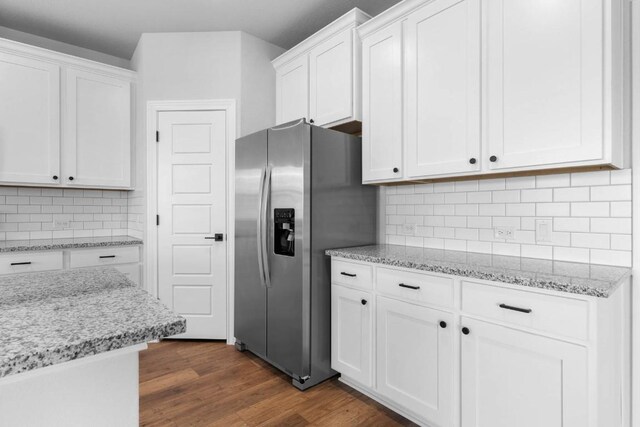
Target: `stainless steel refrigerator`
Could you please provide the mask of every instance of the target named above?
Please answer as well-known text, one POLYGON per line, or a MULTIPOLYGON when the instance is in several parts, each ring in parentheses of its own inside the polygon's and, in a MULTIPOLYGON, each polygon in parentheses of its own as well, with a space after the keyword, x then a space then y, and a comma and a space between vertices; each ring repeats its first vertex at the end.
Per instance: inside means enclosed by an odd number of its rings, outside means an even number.
POLYGON ((241 351, 249 350, 291 376, 293 385, 304 390, 336 374, 330 367, 331 347, 331 311, 330 258, 324 255, 325 249, 372 244, 376 239, 376 188, 361 185, 361 138, 310 125, 301 120, 251 134, 236 141, 235 209, 235 298, 234 309, 236 348, 241 351))

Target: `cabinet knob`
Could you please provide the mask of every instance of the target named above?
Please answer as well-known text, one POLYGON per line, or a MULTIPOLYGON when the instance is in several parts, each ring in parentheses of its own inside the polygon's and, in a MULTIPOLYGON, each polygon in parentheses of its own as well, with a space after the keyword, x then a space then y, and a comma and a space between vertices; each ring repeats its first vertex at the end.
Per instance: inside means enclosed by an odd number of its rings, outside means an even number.
POLYGON ((468 335, 470 332, 469 328, 465 327, 462 328, 462 332, 464 335, 468 335))
POLYGON ((440 321, 439 323, 440 327, 444 329, 445 328, 447 327, 447 323, 444 321, 440 321))
POLYGON ((310 119, 309 122, 310 123, 312 124, 316 122, 312 119, 310 119))
POLYGON ((367 300, 363 299, 362 298, 361 303, 362 305, 366 305, 367 304, 367 300))
POLYGON ((55 174, 52 178, 54 179, 52 180, 58 180, 59 177, 56 175, 55 174))
POLYGON ((497 156, 493 155, 488 159, 492 162, 496 162, 497 160, 497 156))
POLYGON ((393 171, 394 173, 398 173, 399 172, 399 168, 395 167, 394 166, 393 171))
POLYGON ((72 177, 71 175, 68 179, 69 181, 73 181, 74 179, 73 175, 72 177))
POLYGON ((477 161, 476 158, 471 158, 469 161, 470 164, 476 164, 477 161))

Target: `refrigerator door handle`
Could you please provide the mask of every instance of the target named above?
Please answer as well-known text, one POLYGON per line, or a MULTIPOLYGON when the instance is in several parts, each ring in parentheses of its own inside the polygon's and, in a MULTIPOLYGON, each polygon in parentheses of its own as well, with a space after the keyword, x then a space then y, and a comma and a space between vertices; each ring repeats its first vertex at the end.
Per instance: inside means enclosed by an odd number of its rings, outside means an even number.
POLYGON ((271 189, 271 176, 272 170, 271 166, 267 166, 265 176, 265 181, 263 187, 263 193, 261 197, 262 201, 262 209, 260 219, 262 221, 261 228, 261 233, 260 240, 262 244, 261 252, 262 258, 262 268, 265 286, 268 288, 271 287, 268 251, 268 232, 269 228, 268 223, 268 207, 270 203, 271 189))
POLYGON ((265 279, 264 275, 264 271, 263 244, 262 240, 263 236, 262 229, 263 222, 262 218, 263 206, 264 187, 266 174, 266 168, 261 170, 261 175, 259 187, 258 208, 257 222, 256 226, 257 232, 257 243, 258 265, 259 272, 260 278, 260 282, 263 287, 266 287, 265 279))

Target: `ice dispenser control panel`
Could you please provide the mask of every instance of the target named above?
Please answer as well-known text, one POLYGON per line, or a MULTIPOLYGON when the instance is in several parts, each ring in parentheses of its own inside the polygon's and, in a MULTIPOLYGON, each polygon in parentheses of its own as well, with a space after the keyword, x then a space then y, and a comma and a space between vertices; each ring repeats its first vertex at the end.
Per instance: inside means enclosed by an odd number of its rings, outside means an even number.
POLYGON ((295 256, 295 209, 290 209, 276 208, 274 211, 274 253, 278 255, 291 256, 295 256))

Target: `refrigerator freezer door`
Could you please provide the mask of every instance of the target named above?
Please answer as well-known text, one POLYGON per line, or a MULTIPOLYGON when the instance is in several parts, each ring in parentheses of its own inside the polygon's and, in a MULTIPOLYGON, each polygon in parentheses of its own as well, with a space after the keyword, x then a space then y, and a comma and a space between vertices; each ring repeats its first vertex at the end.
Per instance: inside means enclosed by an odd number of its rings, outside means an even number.
POLYGON ((263 269, 259 255, 260 235, 259 230, 261 226, 260 217, 262 194, 261 190, 264 185, 267 165, 267 130, 236 140, 235 206, 235 306, 234 315, 236 339, 244 344, 253 352, 266 357, 266 288, 264 284, 263 269))
POLYGON ((301 121, 296 124, 285 125, 268 130, 268 163, 271 170, 271 190, 268 202, 268 260, 270 272, 270 285, 268 289, 267 320, 267 357, 274 364, 295 377, 306 378, 310 373, 310 225, 310 126, 301 121))

